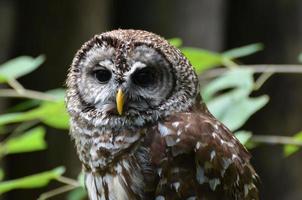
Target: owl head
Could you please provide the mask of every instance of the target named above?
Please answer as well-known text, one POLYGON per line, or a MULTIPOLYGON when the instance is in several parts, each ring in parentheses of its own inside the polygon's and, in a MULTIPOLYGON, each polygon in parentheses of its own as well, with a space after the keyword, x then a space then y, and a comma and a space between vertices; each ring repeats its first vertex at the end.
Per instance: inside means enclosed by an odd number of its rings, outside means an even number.
POLYGON ((67 81, 67 97, 66 95, 67 108, 72 118, 76 119, 94 126, 108 126, 117 128, 124 127, 133 127, 142 126, 147 123, 151 123, 172 113, 177 112, 187 111, 194 105, 198 90, 198 79, 188 60, 183 55, 180 51, 171 45, 164 39, 157 35, 146 31, 136 30, 115 30, 95 36, 83 45, 80 50, 76 53, 69 71, 67 81))

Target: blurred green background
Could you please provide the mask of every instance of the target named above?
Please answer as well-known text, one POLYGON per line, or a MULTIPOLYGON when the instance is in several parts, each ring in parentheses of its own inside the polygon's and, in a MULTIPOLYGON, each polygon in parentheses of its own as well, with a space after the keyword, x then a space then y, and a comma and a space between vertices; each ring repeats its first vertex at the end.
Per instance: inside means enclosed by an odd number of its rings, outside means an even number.
MULTIPOLYGON (((0 63, 21 55, 28 55, 36 57, 42 54, 47 58, 40 68, 17 80, 26 88, 41 91, 64 87, 64 83, 68 68, 75 53, 83 43, 95 34, 118 28, 124 28, 143 29, 157 33, 167 38, 181 38, 184 46, 197 47, 215 52, 223 52, 236 47, 259 42, 264 45, 264 50, 241 59, 236 63, 255 64, 295 64, 299 62, 298 56, 302 51, 302 0, 255 0, 251 1, 229 0, 189 0, 185 1, 143 0, 124 1, 120 0, 93 0, 89 1, 69 0, 60 1, 54 0, 0 0, 0 63)), ((269 103, 246 122, 242 129, 251 131, 256 135, 271 135, 290 136, 302 130, 302 74, 283 73, 274 75, 258 90, 253 92, 251 96, 258 97, 266 93, 270 98, 269 103)), ((302 155, 301 151, 286 157, 282 145, 271 145, 263 144, 251 149, 253 156, 252 162, 261 178, 261 199, 274 200, 298 200, 302 198, 302 155)), ((76 178, 81 168, 72 143, 66 131, 45 126, 46 130, 46 140, 48 148, 42 151, 24 154, 11 154, 1 160, 1 165, 5 172, 5 180, 10 180, 52 169, 58 166, 65 166, 67 170, 64 176, 76 178)), ((0 197, 0 199, 14 200, 21 199, 37 199, 41 193, 48 191, 59 186, 57 182, 53 181, 46 187, 29 190, 13 190, 0 197)), ((0 98, 0 114, 7 113, 9 108, 22 102, 18 99, 0 98)), ((52 199, 66 199, 66 195, 59 195, 52 199)), ((0 135, 1 140, 7 136, 0 135)))

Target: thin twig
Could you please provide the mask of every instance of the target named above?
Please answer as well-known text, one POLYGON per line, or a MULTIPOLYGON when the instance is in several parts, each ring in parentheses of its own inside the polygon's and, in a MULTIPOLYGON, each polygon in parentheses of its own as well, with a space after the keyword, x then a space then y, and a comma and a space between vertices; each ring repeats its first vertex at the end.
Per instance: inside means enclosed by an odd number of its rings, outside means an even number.
POLYGON ((255 81, 254 86, 254 90, 259 90, 263 85, 274 73, 275 72, 266 72, 262 74, 261 74, 257 80, 255 81))
MULTIPOLYGON (((275 64, 262 64, 260 65, 239 65, 239 67, 244 68, 248 68, 252 69, 254 73, 272 72, 273 73, 302 73, 302 65, 285 65, 279 64, 281 65, 275 64)), ((214 78, 228 71, 230 69, 226 68, 216 68, 214 69, 208 70, 208 71, 202 74, 200 78, 203 79, 207 79, 214 78)))
POLYGON ((7 83, 14 89, 19 93, 22 94, 24 94, 25 90, 25 88, 15 79, 9 79, 7 83))
POLYGON ((50 199, 50 198, 61 194, 72 190, 76 188, 77 188, 77 187, 70 185, 67 185, 60 187, 50 191, 44 193, 40 195, 38 199, 36 200, 45 200, 50 199))
POLYGON ((291 137, 283 136, 276 136, 268 135, 270 136, 264 135, 254 135, 251 137, 251 141, 254 142, 258 143, 273 144, 290 145, 301 146, 302 148, 302 141, 298 141, 291 137))
POLYGON ((75 187, 79 187, 81 186, 79 182, 78 181, 67 177, 61 176, 56 179, 56 180, 65 184, 74 186, 75 187))
POLYGON ((224 65, 230 69, 233 69, 239 67, 239 66, 236 62, 231 59, 227 58, 224 58, 222 61, 223 65, 224 65))
POLYGON ((13 89, 0 89, 0 97, 7 97, 22 98, 35 99, 39 100, 54 101, 56 100, 53 96, 40 92, 32 90, 25 89, 24 92, 20 93, 17 91, 13 89))

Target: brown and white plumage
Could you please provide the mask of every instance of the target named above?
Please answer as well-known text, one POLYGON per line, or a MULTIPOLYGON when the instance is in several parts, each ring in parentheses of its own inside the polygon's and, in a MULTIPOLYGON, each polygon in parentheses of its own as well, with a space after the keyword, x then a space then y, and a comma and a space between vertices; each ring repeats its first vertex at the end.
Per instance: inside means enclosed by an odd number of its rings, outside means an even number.
POLYGON ((251 156, 226 127, 213 117, 202 102, 199 94, 198 79, 188 60, 179 51, 162 38, 152 33, 135 30, 116 30, 98 35, 83 45, 75 57, 69 72, 67 82, 68 87, 66 100, 68 110, 71 116, 71 136, 75 141, 80 160, 83 164, 85 176, 85 184, 91 200, 108 200, 147 199, 165 200, 224 199, 259 199, 256 186, 257 176, 249 161, 251 156), (118 108, 122 98, 124 110, 118 108), (123 91, 123 95, 119 95, 119 91, 123 91))

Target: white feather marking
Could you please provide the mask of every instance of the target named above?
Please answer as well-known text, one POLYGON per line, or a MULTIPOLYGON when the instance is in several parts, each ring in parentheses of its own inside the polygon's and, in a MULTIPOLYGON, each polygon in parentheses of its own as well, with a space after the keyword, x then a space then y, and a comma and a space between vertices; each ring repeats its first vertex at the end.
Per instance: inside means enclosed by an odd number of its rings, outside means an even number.
POLYGON ((157 200, 165 200, 165 197, 163 196, 158 196, 154 199, 157 200))
POLYGON ((180 182, 175 182, 174 181, 173 186, 176 191, 177 193, 178 191, 180 186, 180 182))
POLYGON ((222 145, 226 144, 226 145, 232 148, 235 147, 233 146, 235 145, 230 142, 228 142, 222 139, 220 139, 221 146, 222 145))
POLYGON ((198 164, 197 163, 196 174, 196 178, 199 184, 202 184, 208 181, 208 179, 205 175, 204 173, 204 169, 198 164))
POLYGON ((189 129, 190 125, 191 126, 190 122, 189 124, 185 125, 185 129, 189 129))
POLYGON ((161 176, 162 172, 162 168, 158 168, 157 171, 158 175, 161 176))
POLYGON ((114 193, 115 197, 116 200, 128 200, 128 196, 126 191, 122 184, 121 183, 121 178, 120 180, 119 176, 114 176, 112 179, 112 184, 108 184, 110 185, 109 190, 110 191, 109 194, 112 193, 114 193))
POLYGON ((173 122, 172 125, 174 128, 178 128, 178 127, 180 123, 181 122, 173 122))
POLYGON ((234 161, 236 159, 240 160, 240 159, 236 154, 232 154, 232 160, 234 161))
POLYGON ((247 197, 249 190, 248 185, 246 184, 244 184, 244 197, 247 197))
POLYGON ((210 135, 212 135, 214 139, 219 136, 218 135, 216 132, 212 132, 212 134, 210 135))
POLYGON ((209 180, 209 184, 211 189, 214 191, 215 191, 216 187, 221 183, 219 179, 217 178, 209 180))
POLYGON ((197 142, 195 146, 195 149, 198 150, 200 148, 201 144, 200 142, 197 142))
POLYGON ((215 150, 212 150, 210 154, 211 160, 212 161, 216 155, 216 154, 215 150))
POLYGON ((89 197, 89 199, 94 200, 100 200, 100 197, 97 195, 98 193, 94 179, 94 177, 91 173, 87 173, 85 177, 85 183, 89 197))
POLYGON ((160 131, 161 136, 165 137, 166 136, 172 134, 172 131, 161 123, 159 123, 158 127, 159 133, 160 131))

